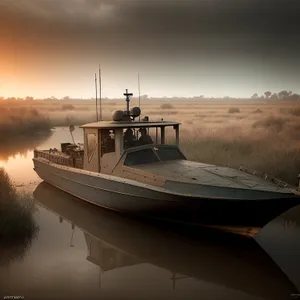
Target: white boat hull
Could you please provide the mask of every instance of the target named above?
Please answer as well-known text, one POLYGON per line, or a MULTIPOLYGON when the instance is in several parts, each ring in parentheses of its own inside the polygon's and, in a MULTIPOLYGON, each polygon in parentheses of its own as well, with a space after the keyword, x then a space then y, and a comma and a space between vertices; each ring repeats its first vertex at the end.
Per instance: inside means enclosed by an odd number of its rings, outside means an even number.
POLYGON ((130 184, 130 180, 115 177, 81 170, 73 168, 56 165, 52 163, 46 163, 39 159, 34 159, 35 170, 41 179, 54 186, 83 200, 90 202, 99 206, 118 211, 130 212, 139 214, 143 212, 146 212, 156 206, 159 208, 166 202, 172 202, 172 199, 167 200, 168 196, 156 189, 147 188, 145 184, 130 184))
POLYGON ((48 183, 66 192, 86 201, 105 208, 130 214, 176 222, 207 225, 222 225, 226 226, 231 225, 256 226, 261 227, 286 210, 300 203, 298 197, 290 195, 291 198, 282 199, 280 193, 278 198, 258 200, 253 199, 247 200, 241 200, 222 198, 195 197, 178 193, 162 188, 119 177, 93 172, 55 164, 48 161, 42 158, 33 158, 34 166, 38 176, 48 183))

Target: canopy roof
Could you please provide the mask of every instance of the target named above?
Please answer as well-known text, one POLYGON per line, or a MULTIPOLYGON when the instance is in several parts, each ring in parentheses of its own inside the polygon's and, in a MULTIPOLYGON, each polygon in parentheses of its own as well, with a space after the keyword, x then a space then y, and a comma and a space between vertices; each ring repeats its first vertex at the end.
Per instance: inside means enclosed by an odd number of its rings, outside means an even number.
POLYGON ((169 121, 160 121, 156 122, 142 121, 101 121, 92 123, 85 124, 80 126, 80 128, 104 128, 108 129, 117 128, 128 128, 153 127, 158 127, 171 126, 180 125, 181 123, 169 121))

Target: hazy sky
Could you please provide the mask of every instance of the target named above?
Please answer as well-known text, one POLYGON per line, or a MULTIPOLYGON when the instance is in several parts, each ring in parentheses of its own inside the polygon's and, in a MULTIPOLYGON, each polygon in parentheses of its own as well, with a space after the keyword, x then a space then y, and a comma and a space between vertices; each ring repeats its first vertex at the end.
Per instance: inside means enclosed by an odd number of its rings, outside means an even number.
POLYGON ((218 96, 249 96, 256 92, 261 93, 267 90, 276 92, 286 88, 300 94, 300 0, 294 0, 117 0, 0 0, 0 96, 28 96, 42 97, 55 96, 94 97, 94 74, 101 62, 103 97, 120 97, 126 88, 137 94, 137 73, 140 73, 141 93, 153 96, 191 96, 195 95, 218 96))

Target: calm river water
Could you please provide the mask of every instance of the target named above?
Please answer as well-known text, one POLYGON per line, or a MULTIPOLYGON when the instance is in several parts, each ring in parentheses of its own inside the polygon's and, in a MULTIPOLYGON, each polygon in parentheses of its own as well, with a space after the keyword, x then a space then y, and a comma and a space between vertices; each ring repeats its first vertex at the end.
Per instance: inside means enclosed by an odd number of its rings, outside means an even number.
MULTIPOLYGON (((35 141, 21 140, 13 146, 3 145, 0 151, 0 166, 4 166, 16 184, 20 189, 24 188, 33 193, 37 208, 35 216, 40 228, 38 235, 23 259, 14 261, 8 266, 0 268, 0 296, 22 296, 26 299, 204 299, 282 299, 300 298, 300 212, 300 206, 294 208, 277 218, 266 226, 252 238, 236 237, 226 234, 202 233, 192 236, 130 219, 83 202, 42 182, 33 170, 32 160, 34 147, 41 148, 59 147, 61 142, 72 142, 68 128, 57 128, 50 137, 38 137, 35 141)), ((82 142, 81 128, 74 131, 75 142, 82 142)))

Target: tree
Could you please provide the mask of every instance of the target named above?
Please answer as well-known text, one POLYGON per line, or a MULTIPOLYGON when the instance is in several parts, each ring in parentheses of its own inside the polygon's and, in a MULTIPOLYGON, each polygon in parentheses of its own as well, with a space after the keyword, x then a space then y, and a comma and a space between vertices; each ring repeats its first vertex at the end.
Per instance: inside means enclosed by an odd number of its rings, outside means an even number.
POLYGON ((293 94, 289 96, 289 100, 296 101, 300 100, 300 95, 296 94, 293 94))
POLYGON ((27 96, 25 99, 25 101, 33 101, 35 99, 33 97, 27 96))
POLYGON ((258 98, 258 94, 256 93, 255 93, 250 97, 253 99, 257 99, 258 98))
POLYGON ((283 100, 289 97, 290 93, 291 93, 293 92, 289 92, 285 90, 283 90, 278 93, 279 98, 283 100))
POLYGON ((272 94, 272 92, 268 91, 267 90, 264 94, 266 99, 270 99, 269 98, 272 94))
POLYGON ((277 94, 278 93, 273 93, 270 97, 269 99, 272 100, 278 100, 279 98, 277 94))

